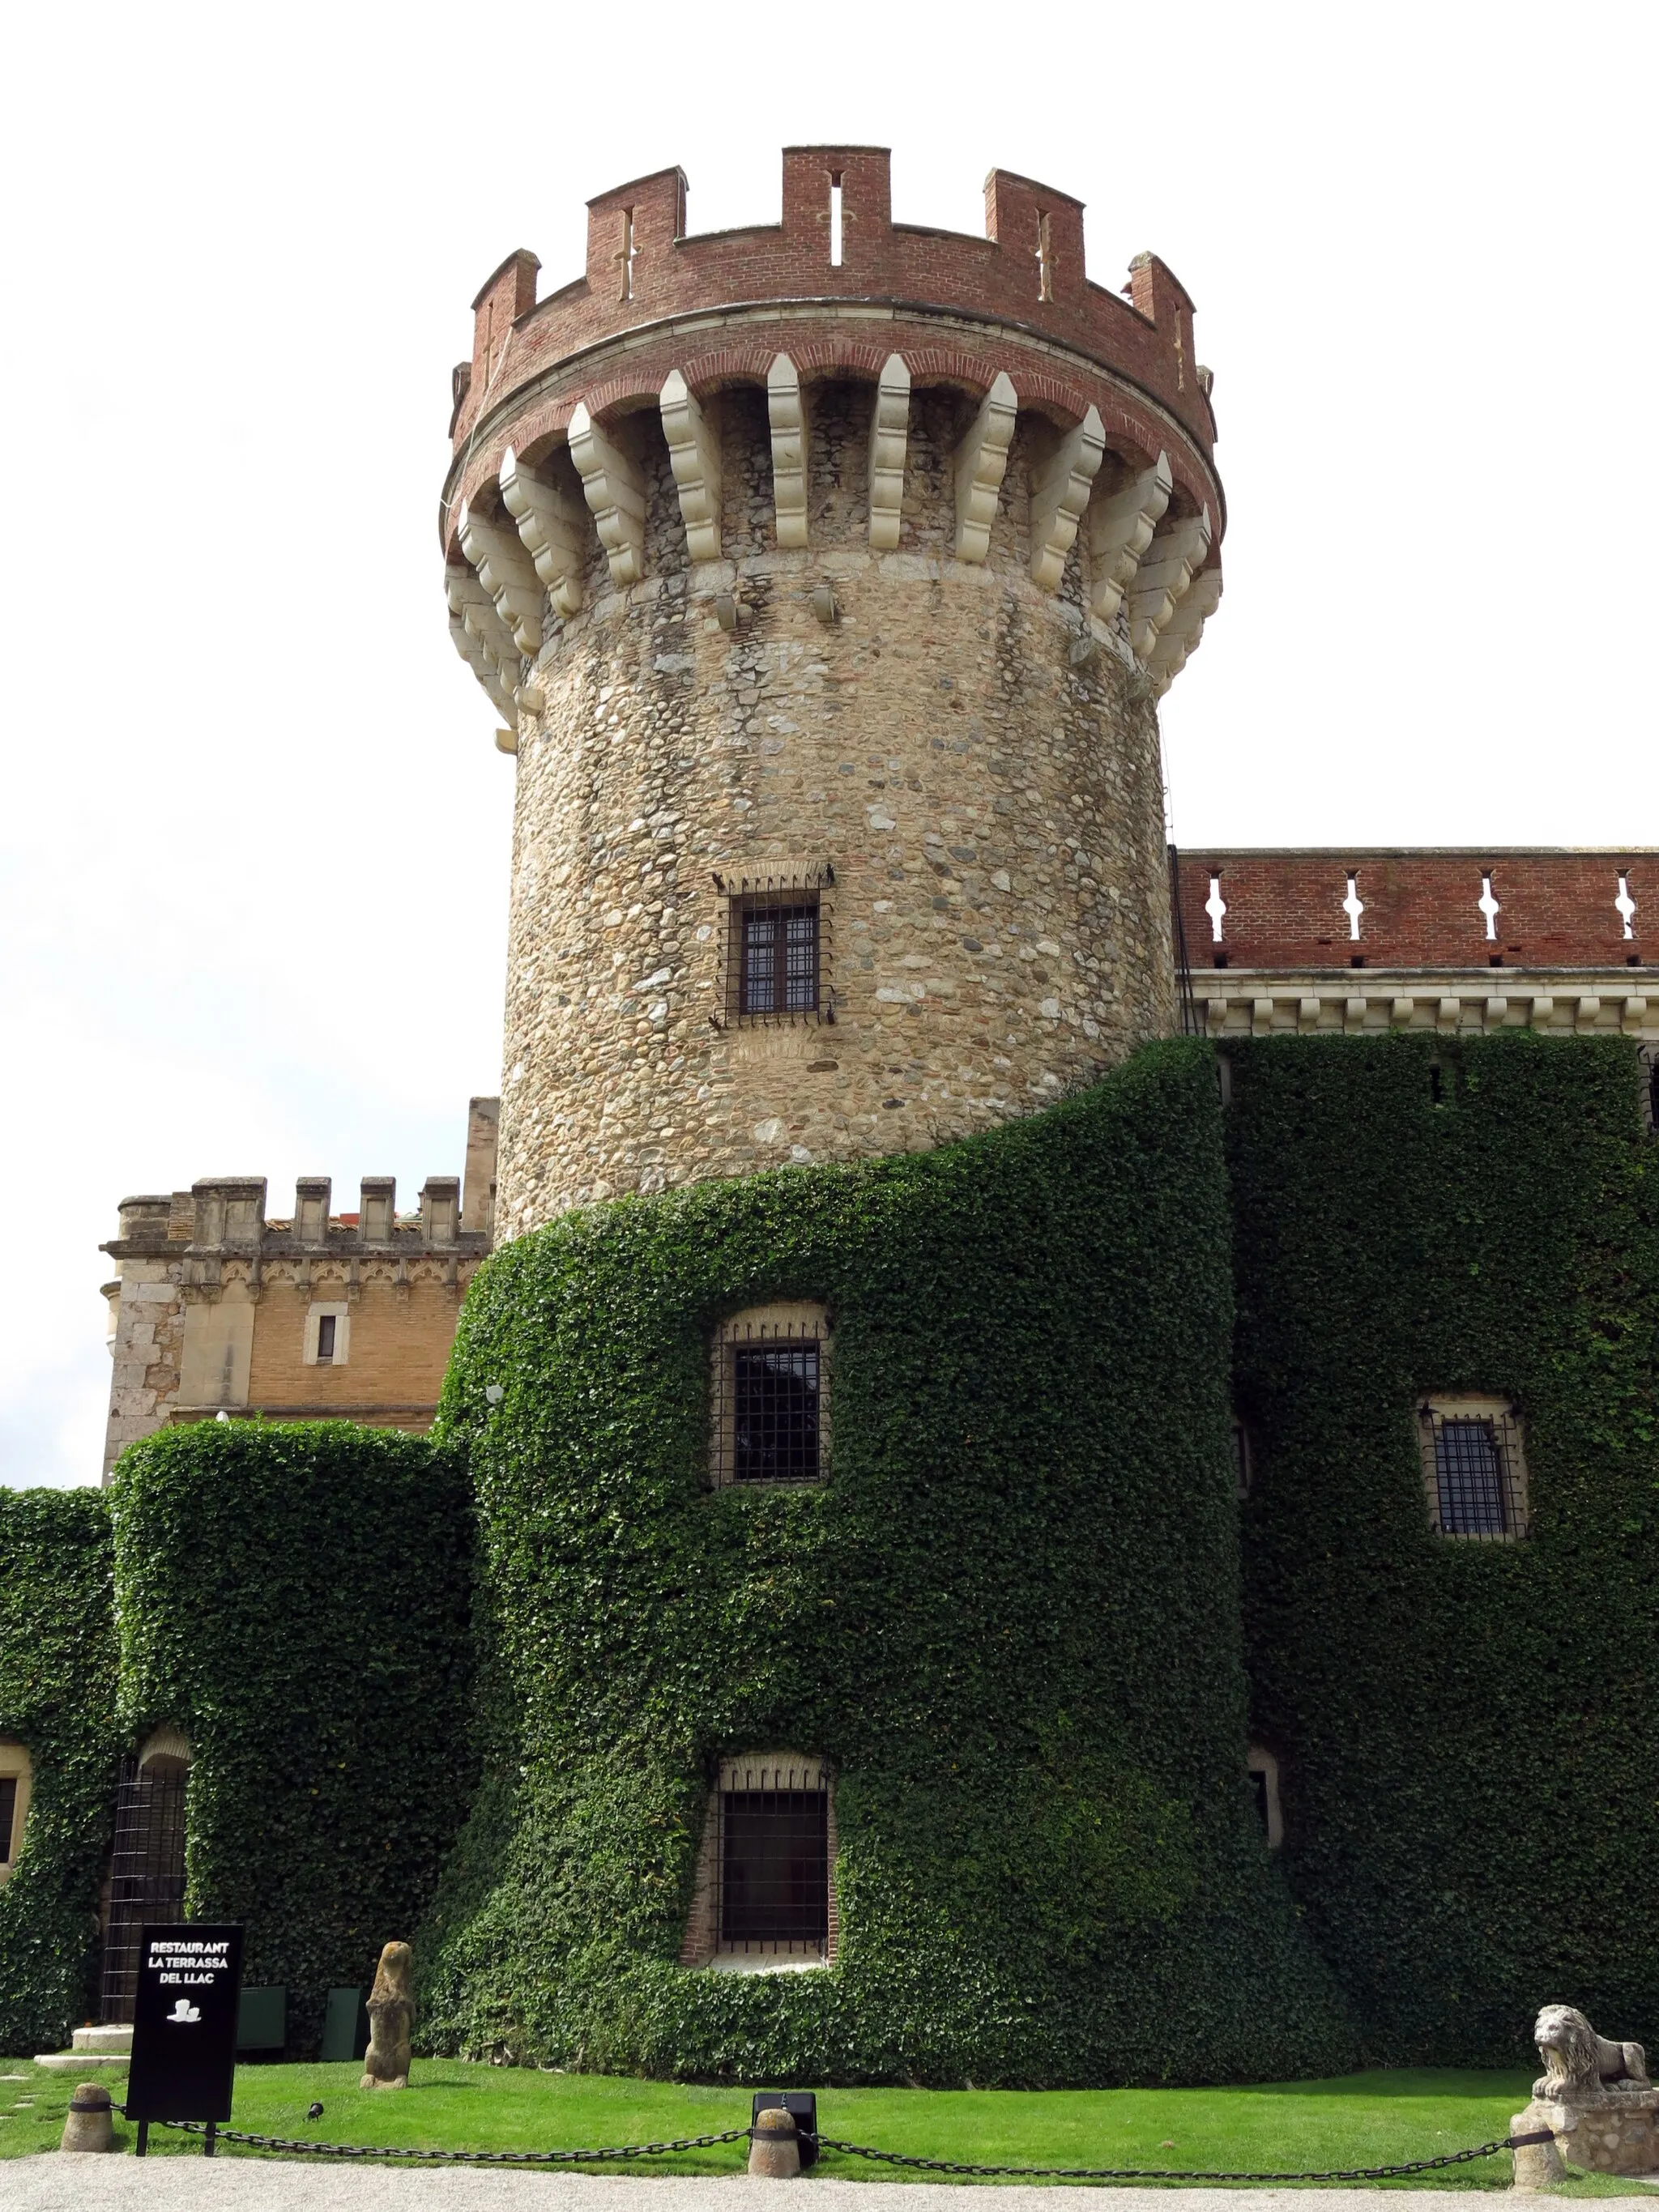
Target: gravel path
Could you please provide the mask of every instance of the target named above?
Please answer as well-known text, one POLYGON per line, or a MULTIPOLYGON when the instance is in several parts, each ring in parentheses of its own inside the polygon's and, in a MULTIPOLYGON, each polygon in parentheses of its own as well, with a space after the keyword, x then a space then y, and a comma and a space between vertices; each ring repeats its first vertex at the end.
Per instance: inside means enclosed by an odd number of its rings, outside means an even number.
MULTIPOLYGON (((787 2212, 797 2194, 806 2197, 799 2212, 876 2212, 870 2184, 828 2179, 800 2184, 729 2179, 557 2175, 330 2165, 314 2161, 172 2156, 138 2161, 129 2156, 74 2156, 57 2154, 0 2163, 0 2197, 9 2212, 87 2212, 87 2208, 115 2207, 118 2212, 787 2212)), ((1010 2185, 997 2189, 994 2212, 1385 2212, 1375 2190, 1036 2187, 1010 2185)), ((964 2212, 962 2185, 918 2183, 903 2185, 896 2212, 964 2212)), ((1389 2191, 1386 2212, 1452 2212, 1445 2191, 1389 2191)), ((1508 2191, 1505 2212, 1559 2212, 1559 2200, 1535 2193, 1508 2191)), ((1628 2197, 1600 2199, 1607 2212, 1619 2206, 1653 2212, 1653 2197, 1637 2192, 1628 2197)))

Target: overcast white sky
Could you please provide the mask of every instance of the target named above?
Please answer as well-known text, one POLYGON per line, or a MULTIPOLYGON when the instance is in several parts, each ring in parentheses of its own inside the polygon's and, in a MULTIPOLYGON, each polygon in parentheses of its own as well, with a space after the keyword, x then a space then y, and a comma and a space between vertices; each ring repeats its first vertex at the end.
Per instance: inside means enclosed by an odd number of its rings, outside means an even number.
POLYGON ((5 563, 0 999, 7 1262, 0 1272, 0 1482, 66 1484, 95 1479, 108 1379, 100 1285, 118 1198, 227 1172, 264 1173, 283 1212, 296 1174, 395 1172, 406 1205, 427 1173, 459 1170, 466 1097, 497 1087, 512 767, 491 746, 495 717, 447 641, 434 531, 453 363, 470 351, 470 298, 509 249, 538 252, 546 292, 580 272, 586 197, 674 161, 688 171, 694 230, 776 219, 784 141, 890 143, 899 217, 978 232, 984 172, 1000 163, 1086 199, 1091 274, 1115 286, 1138 249, 1158 251, 1197 301, 1198 353, 1213 367, 1231 512, 1225 605, 1164 708, 1175 830, 1187 842, 1659 843, 1654 696, 1652 8, 1271 5, 664 7, 315 7, 277 9, 61 5, 19 10, 6 34, 3 386, 14 488, 5 563))

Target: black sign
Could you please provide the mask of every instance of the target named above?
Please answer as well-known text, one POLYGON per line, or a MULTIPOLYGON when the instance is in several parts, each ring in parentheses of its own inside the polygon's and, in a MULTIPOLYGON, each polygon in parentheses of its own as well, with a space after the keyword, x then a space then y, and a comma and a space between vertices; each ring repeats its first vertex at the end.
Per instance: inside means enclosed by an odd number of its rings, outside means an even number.
POLYGON ((240 1927, 198 1923, 145 1927, 142 1931, 126 2112, 133 2121, 185 2120, 222 2124, 231 2117, 243 1932, 240 1927))

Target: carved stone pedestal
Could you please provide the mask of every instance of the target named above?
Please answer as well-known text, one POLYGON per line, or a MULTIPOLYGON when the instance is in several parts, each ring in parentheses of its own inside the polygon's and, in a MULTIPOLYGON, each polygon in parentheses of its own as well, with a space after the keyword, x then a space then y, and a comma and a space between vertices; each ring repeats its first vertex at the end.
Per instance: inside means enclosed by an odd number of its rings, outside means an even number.
MULTIPOLYGON (((1512 2124, 1516 2134, 1539 2128, 1551 2128, 1558 2137, 1556 2148, 1570 2166, 1586 2170, 1627 2174, 1659 2172, 1659 2090, 1646 2087, 1579 2092, 1564 2100, 1535 2099, 1512 2124)), ((1522 2161, 1549 2156, 1550 2146, 1516 2152, 1516 2185, 1538 2185, 1522 2178, 1522 2161)))

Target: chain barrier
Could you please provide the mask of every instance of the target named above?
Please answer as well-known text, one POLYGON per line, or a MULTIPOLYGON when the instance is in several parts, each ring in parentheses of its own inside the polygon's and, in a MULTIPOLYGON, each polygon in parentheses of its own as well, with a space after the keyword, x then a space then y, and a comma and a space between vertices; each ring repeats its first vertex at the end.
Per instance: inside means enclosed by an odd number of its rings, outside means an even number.
MULTIPOLYGON (((1548 2129, 1507 2136, 1471 2149, 1404 2163, 1366 2168, 1304 2172, 1042 2167, 957 2162, 890 2152, 799 2130, 800 2141, 814 2142, 817 2148, 913 2170, 979 2178, 1049 2179, 1085 2182, 1174 2181, 1243 2183, 1337 2182, 1378 2180, 1444 2169, 1555 2139, 1548 2129)), ((629 2146, 529 2152, 447 2150, 427 2148, 350 2145, 264 2136, 214 2126, 213 2140, 278 2153, 454 2164, 527 2165, 602 2163, 714 2147, 750 2138, 754 2130, 746 2126, 697 2136, 629 2146)), ((166 2120, 155 2124, 186 2132, 207 2135, 209 2123, 166 2120)))
POLYGON ((1509 2136, 1474 2148, 1401 2164, 1369 2168, 1303 2172, 1207 2172, 1155 2169, 1088 2169, 966 2164, 887 2152, 817 2135, 814 2139, 820 2148, 912 2169, 983 2178, 1037 2178, 1091 2181, 1162 2181, 1252 2183, 1339 2182, 1388 2179, 1442 2169, 1489 2157, 1501 2151, 1554 2140, 1553 2130, 1509 2136))
MULTIPOLYGON (((527 2152, 458 2150, 414 2147, 374 2147, 264 2136, 215 2125, 211 2130, 214 2143, 234 2143, 275 2152, 373 2160, 402 2160, 454 2164, 526 2165, 597 2163, 665 2154, 749 2139, 749 2126, 694 2137, 627 2146, 527 2152)), ((210 2133, 209 2124, 198 2121, 160 2121, 153 2124, 201 2136, 210 2133)))

